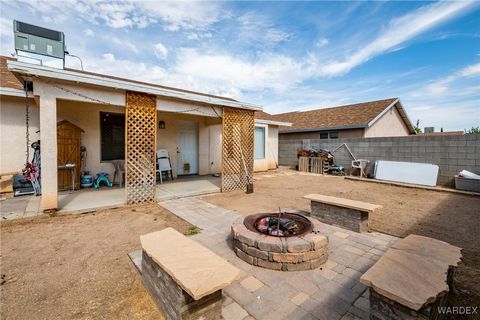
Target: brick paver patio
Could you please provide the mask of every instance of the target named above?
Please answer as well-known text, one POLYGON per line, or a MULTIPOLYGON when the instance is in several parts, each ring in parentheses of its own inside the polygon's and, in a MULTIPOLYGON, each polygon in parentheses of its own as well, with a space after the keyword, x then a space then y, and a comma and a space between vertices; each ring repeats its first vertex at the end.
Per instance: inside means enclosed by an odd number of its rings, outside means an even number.
POLYGON ((160 202, 160 204, 178 216, 202 229, 201 233, 191 237, 226 259, 242 270, 240 279, 224 290, 223 315, 226 320, 269 319, 318 319, 322 320, 349 319, 369 319, 369 301, 368 290, 359 281, 360 276, 373 265, 387 249, 391 245, 396 242, 398 238, 377 232, 361 234, 325 224, 322 233, 328 236, 330 241, 330 250, 328 262, 319 269, 308 271, 288 272, 269 270, 251 265, 238 258, 233 251, 230 230, 231 225, 240 215, 236 212, 217 207, 198 198, 193 197, 160 202))

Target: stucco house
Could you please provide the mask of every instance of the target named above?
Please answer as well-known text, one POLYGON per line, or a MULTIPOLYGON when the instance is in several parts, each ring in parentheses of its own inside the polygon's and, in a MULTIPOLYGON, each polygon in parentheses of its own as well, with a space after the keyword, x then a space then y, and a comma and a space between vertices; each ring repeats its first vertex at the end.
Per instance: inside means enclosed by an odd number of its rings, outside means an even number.
POLYGON ((271 120, 271 115, 262 111, 257 111, 255 114, 255 132, 254 137, 255 141, 254 146, 255 146, 254 155, 254 172, 271 170, 278 168, 278 152, 279 148, 278 144, 279 132, 279 127, 287 128, 291 126, 292 124, 288 122, 271 120))
MULTIPOLYGON (((94 174, 98 172, 106 172, 113 176, 114 167, 111 161, 115 159, 125 159, 126 173, 126 202, 136 194, 151 193, 152 186, 146 192, 135 190, 155 183, 155 150, 166 149, 170 156, 173 176, 222 174, 222 191, 240 188, 253 181, 252 170, 267 170, 275 167, 278 162, 278 126, 289 126, 286 122, 266 120, 253 114, 262 107, 228 98, 73 69, 49 67, 17 60, 9 57, 1 57, 0 96, 0 118, 1 146, 0 173, 20 172, 26 162, 26 104, 29 110, 29 142, 41 140, 41 163, 42 209, 58 209, 59 143, 57 136, 57 124, 65 120, 80 131, 81 143, 87 150, 82 156, 81 170, 87 170, 94 174)), ((3 187, 9 186, 11 182, 7 180, 2 183, 3 187)))
POLYGON ((280 139, 326 139, 349 138, 385 137, 406 136, 416 133, 398 97, 387 99, 360 103, 306 111, 297 111, 267 116, 269 120, 289 122, 293 124, 289 127, 280 127, 279 131, 280 139))

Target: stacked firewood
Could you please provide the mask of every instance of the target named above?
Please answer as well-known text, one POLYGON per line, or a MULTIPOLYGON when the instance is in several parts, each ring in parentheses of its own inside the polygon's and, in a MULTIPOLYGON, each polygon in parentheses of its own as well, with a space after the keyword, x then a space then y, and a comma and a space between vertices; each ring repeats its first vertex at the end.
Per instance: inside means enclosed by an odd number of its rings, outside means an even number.
POLYGON ((299 148, 297 151, 297 157, 317 157, 321 158, 325 160, 330 164, 332 164, 334 160, 334 156, 328 150, 320 148, 310 147, 312 148, 299 148))

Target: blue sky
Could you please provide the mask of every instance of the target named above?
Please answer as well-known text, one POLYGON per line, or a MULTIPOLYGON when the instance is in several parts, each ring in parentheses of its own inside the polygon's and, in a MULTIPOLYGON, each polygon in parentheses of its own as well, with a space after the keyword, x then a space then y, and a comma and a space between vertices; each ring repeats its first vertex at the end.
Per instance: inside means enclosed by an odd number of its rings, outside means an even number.
MULTIPOLYGON (((480 2, 297 2, 193 2, 179 1, 175 2, 135 1, 131 2, 53 1, 1 1, 1 53, 6 56, 13 52, 12 18, 65 32, 68 51, 82 57, 86 70, 233 97, 242 101, 262 105, 265 111, 272 113, 311 109, 399 96, 413 123, 419 118, 421 127, 430 126, 447 130, 460 130, 480 125, 480 2)), ((67 57, 66 66, 79 68, 78 60, 67 57)))

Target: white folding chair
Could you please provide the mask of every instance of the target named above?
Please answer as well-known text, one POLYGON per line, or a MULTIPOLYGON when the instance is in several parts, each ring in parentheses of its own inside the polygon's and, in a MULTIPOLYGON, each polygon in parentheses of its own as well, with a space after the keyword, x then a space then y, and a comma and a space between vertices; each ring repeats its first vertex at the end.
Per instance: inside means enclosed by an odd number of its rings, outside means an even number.
POLYGON ((360 159, 356 160, 353 160, 352 163, 352 169, 356 169, 354 168, 360 169, 360 177, 366 177, 366 168, 370 161, 365 159, 360 159))
POLYGON ((158 149, 156 153, 157 161, 157 172, 156 172, 159 176, 161 185, 163 182, 163 172, 167 172, 167 176, 168 178, 169 173, 171 178, 173 181, 173 174, 170 160, 168 152, 166 149, 158 149))
POLYGON ((124 186, 123 185, 123 182, 125 178, 125 160, 113 160, 111 161, 114 166, 114 172, 113 179, 112 183, 115 184, 116 179, 117 175, 120 179, 120 187, 124 186))

